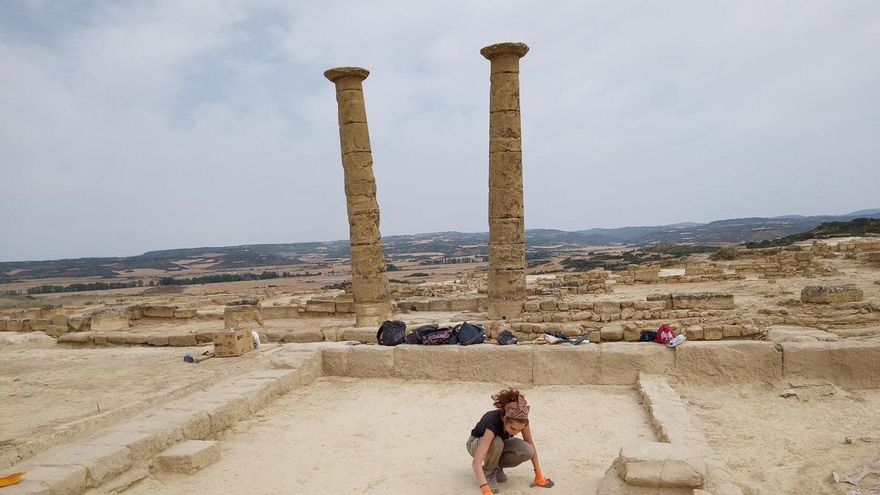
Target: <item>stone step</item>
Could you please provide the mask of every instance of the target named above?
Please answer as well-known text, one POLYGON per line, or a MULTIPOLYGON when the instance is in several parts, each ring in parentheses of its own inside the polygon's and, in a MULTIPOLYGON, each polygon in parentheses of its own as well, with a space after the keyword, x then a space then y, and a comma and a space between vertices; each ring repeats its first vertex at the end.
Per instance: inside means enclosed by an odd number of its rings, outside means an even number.
POLYGON ((192 474, 220 460, 220 447, 218 441, 198 440, 189 440, 178 444, 162 452, 156 459, 156 466, 163 471, 192 474))

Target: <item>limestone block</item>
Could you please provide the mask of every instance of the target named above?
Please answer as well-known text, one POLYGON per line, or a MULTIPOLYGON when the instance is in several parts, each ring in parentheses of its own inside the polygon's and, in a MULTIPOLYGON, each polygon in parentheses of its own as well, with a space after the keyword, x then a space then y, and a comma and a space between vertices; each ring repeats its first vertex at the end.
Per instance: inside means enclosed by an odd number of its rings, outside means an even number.
POLYGON ((705 483, 707 468, 700 453, 689 449, 685 446, 656 442, 640 442, 621 448, 617 461, 620 475, 629 484, 638 486, 668 488, 700 487, 705 483))
POLYGON ((880 388, 880 344, 865 342, 795 342, 782 344, 784 357, 784 373, 786 377, 805 379, 817 379, 828 380, 844 387, 857 388, 880 388))
POLYGON ((263 322, 261 308, 255 304, 253 305, 229 305, 224 308, 224 324, 225 328, 250 329, 263 326, 263 322))
POLYGON ((449 380, 461 380, 463 376, 461 372, 461 351, 465 348, 461 346, 451 345, 429 346, 404 344, 394 347, 394 377, 408 379, 449 380))
POLYGON ((85 468, 87 476, 86 485, 92 487, 97 486, 111 477, 119 474, 131 468, 132 461, 129 449, 122 446, 92 445, 81 443, 72 443, 48 450, 28 460, 28 464, 44 466, 79 466, 85 468))
POLYGON ((179 429, 181 433, 181 438, 188 439, 204 439, 209 437, 211 433, 211 429, 210 418, 206 412, 198 409, 198 404, 194 404, 191 398, 184 398, 166 404, 150 412, 144 419, 151 421, 156 421, 162 424, 169 425, 173 425, 179 429))
POLYGON ((466 298, 464 299, 453 299, 448 301, 448 306, 449 310, 454 311, 477 311, 479 307, 479 303, 478 299, 474 298, 466 298))
POLYGON ((861 301, 864 297, 863 291, 854 285, 829 285, 825 286, 808 286, 803 289, 801 293, 801 301, 805 303, 818 304, 824 304, 861 301))
POLYGON ((519 86, 518 75, 505 72, 490 74, 490 113, 502 111, 520 111, 519 86))
POLYGON ((489 244, 489 250, 490 264, 497 269, 524 269, 525 265, 525 253, 523 244, 489 244))
POLYGON ((45 334, 55 338, 59 337, 64 334, 68 331, 68 327, 66 325, 62 326, 54 325, 48 325, 42 330, 45 334))
MULTIPOLYGON (((3 495, 51 495, 51 487, 43 482, 25 478, 17 484, 6 487, 3 490, 3 495)), ((15 468, 10 469, 10 471, 19 470, 16 466, 15 468)))
MULTIPOLYGON (((522 303, 518 301, 502 301, 490 301, 488 305, 488 314, 490 318, 495 319, 502 319, 502 320, 518 318, 522 312, 522 303)), ((543 321, 549 321, 549 315, 543 315, 546 317, 543 321)))
POLYGON ((362 378, 386 378, 393 376, 394 362, 394 347, 382 346, 371 346, 361 345, 353 347, 347 356, 345 372, 347 376, 362 378))
MULTIPOLYGON (((169 345, 169 336, 165 335, 148 335, 146 338, 147 345, 164 347, 169 345)), ((101 336, 96 335, 94 342, 97 344, 101 343, 96 339, 101 336)))
POLYGON ((619 323, 613 323, 604 326, 599 330, 602 342, 609 342, 620 341, 624 339, 624 330, 623 326, 619 323))
POLYGON ((639 372, 646 372, 660 374, 665 374, 673 369, 675 356, 673 350, 664 346, 651 343, 628 343, 613 342, 602 344, 600 356, 600 383, 610 385, 627 385, 636 383, 639 372))
POLYGON ((177 309, 173 311, 173 317, 180 319, 186 319, 193 318, 197 316, 197 310, 193 308, 187 309, 177 309))
POLYGON ((127 332, 111 332, 103 335, 106 339, 107 343, 114 345, 127 345, 127 339, 135 334, 127 332))
POLYGON ((90 317, 80 316, 78 317, 72 317, 68 318, 68 327, 73 331, 81 331, 90 329, 90 317))
POLYGON ((354 308, 354 301, 336 301, 336 313, 354 313, 355 309, 354 308))
MULTIPOLYGON (((489 218, 489 244, 499 243, 518 244, 523 245, 524 241, 524 222, 522 218, 489 218)), ((493 156, 502 154, 493 154, 493 156)))
POLYGON ((6 331, 17 332, 22 331, 23 329, 22 321, 15 319, 11 319, 6 322, 6 331))
POLYGON ((321 351, 322 359, 322 366, 324 374, 331 376, 347 376, 347 360, 352 347, 347 346, 345 347, 330 347, 326 348, 321 351))
POLYGON ((704 292, 706 293, 676 294, 672 294, 672 309, 716 309, 723 310, 735 308, 734 296, 731 294, 704 292))
POLYGON ((367 123, 366 111, 363 92, 360 90, 337 91, 338 115, 338 121, 340 125, 352 123, 367 123))
POLYGON ((721 340, 723 336, 723 326, 718 325, 716 326, 706 326, 704 329, 704 339, 708 341, 713 340, 721 340))
MULTIPOLYGON (((41 490, 39 486, 32 483, 39 483, 48 486, 52 495, 78 495, 86 490, 87 484, 87 468, 77 465, 53 466, 38 466, 27 469, 26 478, 35 488, 38 494, 41 490)), ((5 495, 9 489, 4 487, 3 494, 5 495)))
POLYGON ((741 337, 742 333, 742 327, 738 325, 722 325, 722 334, 723 338, 734 338, 741 337))
POLYGON ((689 342, 675 348, 675 374, 692 383, 720 384, 753 381, 771 382, 782 377, 783 369, 783 355, 776 348, 774 343, 757 341, 727 341, 723 342, 689 342))
POLYGON ((168 336, 168 345, 174 347, 183 347, 194 346, 198 345, 197 336, 193 333, 189 334, 180 334, 172 335, 168 336))
POLYGON ((540 303, 537 301, 526 301, 523 306, 525 312, 535 312, 540 310, 540 303))
POLYGON ((534 385, 574 385, 599 384, 599 361, 600 351, 599 346, 583 344, 577 346, 564 345, 548 346, 536 346, 533 351, 534 369, 534 385))
POLYGON ((640 269, 633 272, 633 279, 637 282, 643 282, 647 283, 656 282, 659 280, 659 268, 655 268, 651 269, 640 269))
POLYGON ((93 332, 87 331, 89 332, 84 332, 68 333, 61 336, 57 339, 57 343, 80 344, 91 344, 94 336, 93 332))
POLYGON ((597 313, 603 314, 618 313, 622 310, 619 302, 599 301, 593 302, 593 311, 597 313))
POLYGON ((220 460, 220 443, 216 441, 192 440, 188 440, 172 447, 164 451, 157 457, 156 461, 159 468, 165 471, 181 473, 192 474, 220 460))
POLYGON ((344 163, 345 159, 345 155, 352 153, 367 153, 371 152, 369 133, 367 123, 352 122, 340 125, 341 149, 344 163))
POLYGON ((513 270, 493 269, 491 266, 488 272, 488 293, 490 300, 512 300, 520 302, 525 299, 525 276, 523 270, 513 270))
POLYGON ((531 346, 503 346, 491 344, 477 344, 461 347, 460 357, 461 375, 473 381, 500 382, 511 384, 518 384, 531 383, 533 379, 533 359, 531 346))
POLYGON ((555 311, 557 308, 557 302, 554 300, 545 300, 540 302, 540 309, 544 311, 555 311))
POLYGON ((113 331, 128 330, 129 326, 129 315, 128 311, 120 309, 107 309, 100 310, 92 314, 90 328, 94 331, 113 331))
MULTIPOLYGON (((359 302, 355 303, 355 311, 356 325, 359 327, 369 327, 373 329, 377 328, 383 321, 391 319, 393 314, 392 304, 389 300, 384 302, 359 302)), ((375 342, 375 332, 374 330, 369 340, 359 339, 363 342, 375 342)))
POLYGON ((693 325, 685 328, 685 335, 688 340, 692 341, 703 340, 704 338, 704 330, 702 326, 697 325, 693 325))
POLYGON ((0 331, 7 331, 7 321, 9 320, 2 319, 4 320, 0 320, 0 331))
MULTIPOLYGON (((505 194, 490 195, 489 202, 489 219, 512 218, 517 218, 522 219, 524 215, 523 190, 520 187, 519 189, 511 189, 503 192, 505 194)), ((496 146, 499 146, 496 142, 496 146)))
POLYGON ((53 314, 49 319, 52 325, 59 326, 67 327, 69 319, 67 315, 63 313, 58 314, 53 314))
POLYGON ((637 486, 628 484, 620 475, 618 468, 618 463, 614 462, 606 473, 599 481, 596 493, 596 495, 693 495, 692 488, 668 488, 646 487, 637 486))
POLYGON ((450 308, 449 302, 445 300, 436 299, 430 301, 429 306, 430 311, 448 311, 450 308))
POLYGON ((176 306, 154 305, 147 305, 142 308, 142 313, 144 317, 155 318, 174 318, 174 311, 178 309, 176 306))
POLYGON ((142 427, 142 423, 128 425, 124 424, 107 430, 103 435, 85 442, 89 445, 124 447, 129 450, 133 461, 145 460, 150 458, 157 453, 180 439, 180 432, 172 427, 164 426, 163 430, 158 427, 152 431, 137 431, 142 427))
POLYGON ((305 306, 306 312, 313 313, 322 313, 331 314, 336 312, 336 304, 334 301, 308 300, 305 306))
POLYGON ((307 329, 301 329, 292 331, 285 334, 281 340, 286 343, 320 342, 324 340, 324 336, 320 329, 311 328, 307 329))
MULTIPOLYGON (((147 344, 150 337, 146 335, 140 334, 126 334, 125 337, 125 344, 130 345, 143 345, 147 344)), ((211 342, 212 340, 207 341, 211 342)))

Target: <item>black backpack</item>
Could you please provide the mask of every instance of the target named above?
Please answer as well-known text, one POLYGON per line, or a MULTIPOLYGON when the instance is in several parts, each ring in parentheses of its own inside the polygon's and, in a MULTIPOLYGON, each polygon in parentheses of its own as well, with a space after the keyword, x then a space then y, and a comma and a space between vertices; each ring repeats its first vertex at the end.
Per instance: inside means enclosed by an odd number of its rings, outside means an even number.
POLYGON ((518 343, 518 338, 509 330, 502 330, 499 334, 497 338, 497 343, 500 345, 513 345, 518 343))
POLYGON ((460 345, 468 345, 482 343, 485 339, 485 334, 482 326, 465 322, 464 322, 454 327, 454 332, 460 345))
POLYGON ((402 321, 395 320, 391 321, 384 321, 379 328, 376 335, 376 340, 380 345, 391 346, 395 346, 405 342, 405 336, 406 324, 402 321))
POLYGON ((416 328, 411 333, 406 336, 406 342, 412 344, 434 345, 451 344, 457 343, 456 335, 450 327, 440 327, 436 324, 428 324, 416 328))

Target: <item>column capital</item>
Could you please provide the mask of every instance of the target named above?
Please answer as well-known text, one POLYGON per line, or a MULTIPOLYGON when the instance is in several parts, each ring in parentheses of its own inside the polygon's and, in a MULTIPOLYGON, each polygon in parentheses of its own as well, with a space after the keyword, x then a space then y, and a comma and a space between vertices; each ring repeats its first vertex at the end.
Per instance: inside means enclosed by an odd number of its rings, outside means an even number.
POLYGON ((521 58, 529 51, 529 47, 525 43, 517 42, 504 42, 502 43, 492 44, 481 49, 480 52, 486 59, 491 60, 496 57, 503 55, 515 55, 521 58))
POLYGON ((329 69, 324 72, 324 76, 329 80, 334 83, 338 80, 343 78, 352 77, 361 81, 367 78, 370 72, 366 69, 358 67, 337 67, 329 69))

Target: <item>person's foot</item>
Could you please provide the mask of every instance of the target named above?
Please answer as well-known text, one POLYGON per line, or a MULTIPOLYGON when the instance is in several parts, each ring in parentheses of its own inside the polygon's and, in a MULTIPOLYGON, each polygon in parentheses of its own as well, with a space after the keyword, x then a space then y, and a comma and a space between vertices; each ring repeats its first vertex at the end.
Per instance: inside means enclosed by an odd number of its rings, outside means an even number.
POLYGON ((498 480, 498 473, 501 469, 497 468, 486 474, 486 479, 490 489, 494 495, 499 493, 498 480))
POLYGON ((499 483, 503 483, 507 482, 508 478, 508 476, 504 473, 503 468, 497 468, 496 478, 499 483))

